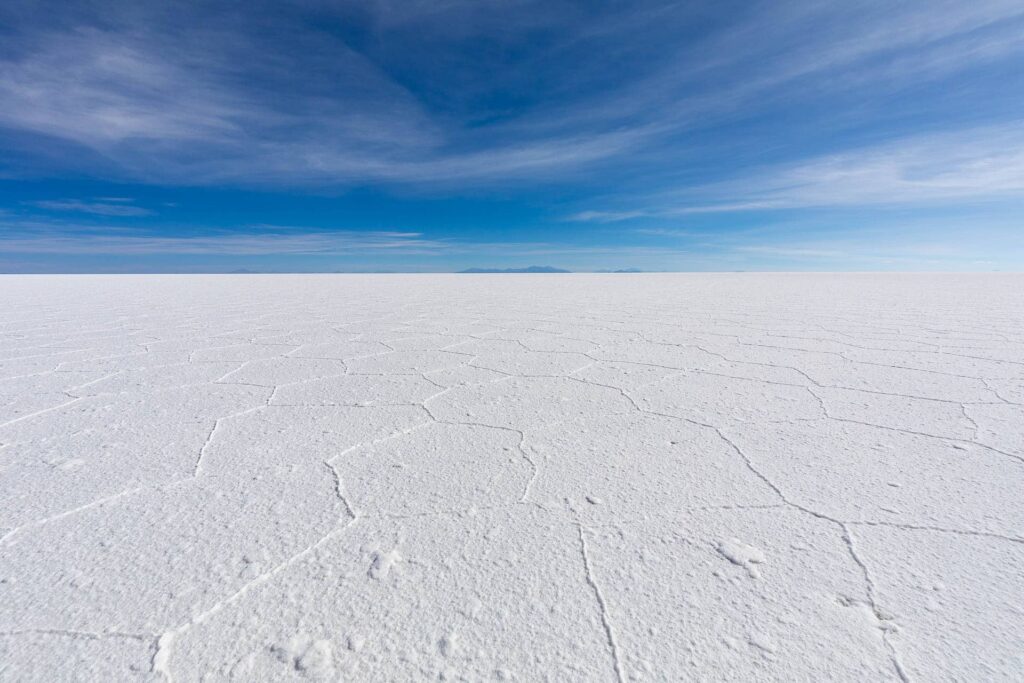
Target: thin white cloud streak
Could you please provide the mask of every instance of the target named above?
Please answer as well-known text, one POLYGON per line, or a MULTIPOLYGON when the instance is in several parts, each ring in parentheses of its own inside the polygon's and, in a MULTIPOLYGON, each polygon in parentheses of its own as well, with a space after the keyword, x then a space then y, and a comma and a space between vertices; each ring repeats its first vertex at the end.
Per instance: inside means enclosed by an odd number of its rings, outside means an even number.
POLYGON ((796 246, 779 246, 751 245, 736 247, 734 251, 740 253, 799 259, 810 259, 814 260, 829 259, 847 259, 854 255, 848 250, 819 248, 796 246))
POLYGON ((209 182, 232 182, 243 178, 286 184, 318 184, 329 180, 343 182, 375 180, 429 185, 462 181, 488 183, 501 180, 538 180, 573 172, 589 163, 615 156, 634 147, 644 136, 643 130, 629 130, 555 140, 518 143, 486 150, 453 156, 440 155, 433 158, 409 159, 354 156, 336 149, 313 146, 307 147, 267 144, 258 169, 246 170, 241 177, 234 164, 209 164, 201 171, 209 182))
POLYGON ((577 222, 613 223, 642 218, 718 213, 784 208, 778 202, 760 201, 740 202, 679 207, 668 209, 655 209, 614 211, 588 210, 568 215, 565 220, 577 222))
POLYGON ((266 225, 241 226, 234 230, 188 235, 165 236, 123 226, 74 225, 42 221, 0 221, 0 255, 29 254, 71 256, 106 256, 113 257, 172 256, 176 257, 215 256, 235 257, 346 256, 394 255, 403 257, 416 256, 445 259, 461 257, 479 259, 481 263, 512 258, 532 259, 585 258, 662 258, 687 254, 687 249, 634 245, 578 244, 551 242, 475 242, 429 237, 420 232, 396 230, 387 231, 324 230, 298 226, 266 225))
POLYGON ((940 205, 951 202, 1024 199, 1024 125, 1011 125, 920 136, 879 145, 811 158, 795 163, 772 166, 725 182, 682 188, 636 199, 649 208, 631 209, 585 210, 569 216, 569 220, 607 223, 644 218, 683 216, 693 214, 852 206, 905 206, 940 205))
MULTIPOLYGON (((939 203, 952 200, 1024 197, 1024 125, 1014 125, 924 136, 857 150, 814 158, 796 164, 768 169, 752 177, 705 188, 708 192, 750 203, 774 206, 778 208, 875 204, 939 203)), ((713 205, 695 209, 715 209, 713 205)))
POLYGON ((246 233, 217 233, 192 236, 163 236, 121 232, 112 234, 105 228, 98 232, 94 226, 82 227, 78 232, 70 232, 63 228, 59 231, 48 225, 41 230, 26 231, 24 225, 14 225, 15 230, 0 236, 0 253, 20 253, 82 255, 186 255, 199 256, 222 255, 242 256, 331 255, 379 252, 434 253, 447 248, 443 241, 424 239, 420 233, 391 231, 363 232, 348 231, 326 232, 306 232, 283 226, 276 226, 272 233, 263 228, 246 233))
POLYGON ((543 243, 475 243, 428 239, 416 233, 381 232, 365 233, 358 232, 308 233, 295 232, 263 234, 218 234, 189 237, 164 237, 148 235, 66 234, 0 236, 0 254, 23 254, 134 256, 154 255, 199 256, 335 256, 366 254, 392 254, 448 257, 456 255, 480 255, 485 258, 634 255, 661 255, 685 251, 650 247, 578 246, 543 243))
MULTIPOLYGON (((888 60, 880 62, 871 61, 881 55, 903 58, 909 66, 919 60, 926 62, 932 57, 928 47, 1023 17, 1024 7, 1014 0, 977 0, 968 4, 957 0, 931 0, 919 3, 894 3, 886 1, 852 3, 825 3, 809 0, 780 6, 774 3, 764 6, 765 13, 754 17, 743 27, 731 35, 719 49, 735 50, 745 44, 774 46, 790 43, 796 46, 780 59, 765 61, 764 74, 754 79, 765 85, 774 85, 822 72, 832 72, 854 66, 869 72, 875 70, 885 71, 888 60)), ((978 57, 977 52, 954 42, 945 46, 948 66, 967 67, 978 57)), ((1005 44, 1006 52, 1021 51, 1022 45, 1005 44)))
POLYGON ((927 235, 916 235, 905 238, 894 239, 885 235, 868 233, 855 238, 815 240, 785 240, 775 244, 746 244, 733 246, 729 251, 742 258, 751 257, 758 262, 787 262, 819 265, 825 267, 833 267, 838 264, 844 267, 859 264, 922 263, 941 264, 962 267, 983 263, 1002 264, 1019 269, 1024 251, 1024 244, 1001 241, 997 247, 990 244, 977 244, 969 239, 938 240, 927 235))
POLYGON ((78 200, 42 200, 27 203, 32 206, 49 211, 83 213, 103 216, 120 217, 135 217, 151 215, 155 212, 148 209, 130 204, 130 200, 119 198, 106 198, 105 201, 90 202, 78 200))
POLYGON ((606 211, 586 210, 567 217, 567 220, 582 222, 597 222, 602 223, 615 222, 629 220, 636 218, 646 217, 650 214, 644 210, 610 211, 606 211))

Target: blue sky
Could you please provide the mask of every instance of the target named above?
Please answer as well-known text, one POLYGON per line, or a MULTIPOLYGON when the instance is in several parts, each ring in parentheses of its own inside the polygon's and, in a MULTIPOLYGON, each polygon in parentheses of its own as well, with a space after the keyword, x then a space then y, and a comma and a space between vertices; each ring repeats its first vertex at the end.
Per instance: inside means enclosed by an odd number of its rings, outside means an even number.
POLYGON ((476 266, 552 265, 578 270, 1024 270, 1024 5, 1018 0, 687 2, 591 2, 454 0, 262 3, 8 0, 0 5, 0 272, 447 271, 476 266))

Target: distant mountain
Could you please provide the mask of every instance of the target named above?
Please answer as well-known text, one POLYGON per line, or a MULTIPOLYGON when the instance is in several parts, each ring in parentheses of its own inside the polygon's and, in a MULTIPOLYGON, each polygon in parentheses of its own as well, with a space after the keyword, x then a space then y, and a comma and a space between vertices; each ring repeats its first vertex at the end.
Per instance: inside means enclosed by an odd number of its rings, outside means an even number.
POLYGON ((472 268, 460 271, 459 273, 477 274, 486 273, 569 273, 570 271, 549 266, 532 266, 524 268, 512 268, 504 269, 482 268, 472 268))
POLYGON ((599 270, 594 272, 601 273, 643 273, 644 271, 640 269, 636 268, 624 268, 626 269, 608 270, 599 270))

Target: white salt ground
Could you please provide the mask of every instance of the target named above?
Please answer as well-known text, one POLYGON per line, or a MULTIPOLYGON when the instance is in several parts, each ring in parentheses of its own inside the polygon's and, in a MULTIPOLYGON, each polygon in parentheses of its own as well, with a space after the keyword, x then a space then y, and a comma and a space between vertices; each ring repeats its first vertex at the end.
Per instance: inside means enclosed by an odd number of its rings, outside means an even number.
POLYGON ((0 681, 619 680, 1021 680, 1024 670, 1024 277, 1013 275, 820 275, 688 274, 646 275, 0 277, 0 681))

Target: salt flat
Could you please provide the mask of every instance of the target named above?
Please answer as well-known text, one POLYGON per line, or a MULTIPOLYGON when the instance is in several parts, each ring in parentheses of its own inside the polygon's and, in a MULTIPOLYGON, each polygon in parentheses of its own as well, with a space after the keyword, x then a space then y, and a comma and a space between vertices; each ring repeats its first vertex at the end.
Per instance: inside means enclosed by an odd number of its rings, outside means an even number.
POLYGON ((0 278, 0 679, 13 681, 218 680, 1019 680, 1024 674, 1024 277, 1015 275, 680 275, 52 276, 0 278))

